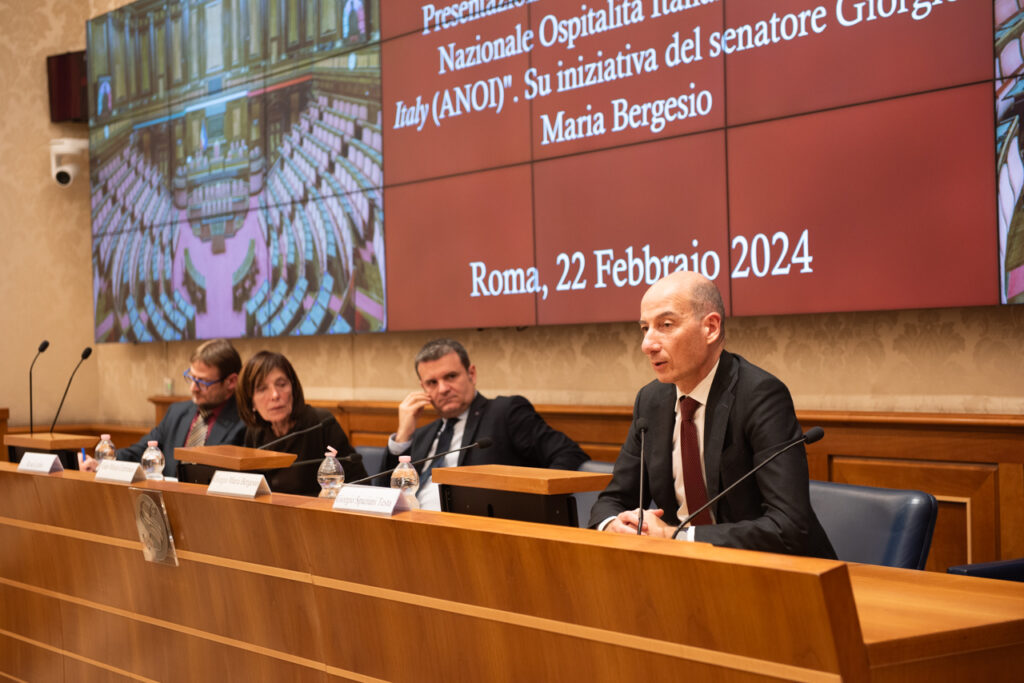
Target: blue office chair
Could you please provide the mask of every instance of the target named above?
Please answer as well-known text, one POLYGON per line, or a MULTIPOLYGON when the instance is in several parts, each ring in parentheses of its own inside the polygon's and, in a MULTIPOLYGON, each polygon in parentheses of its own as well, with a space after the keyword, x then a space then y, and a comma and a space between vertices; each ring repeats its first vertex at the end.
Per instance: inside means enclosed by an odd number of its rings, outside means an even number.
MULTIPOLYGON (((384 446, 370 446, 362 445, 356 447, 356 451, 362 456, 364 466, 369 477, 383 471, 387 448, 384 446)), ((389 480, 387 476, 382 476, 365 483, 368 485, 380 485, 389 486, 389 480)))
MULTIPOLYGON (((601 491, 576 492, 572 495, 576 500, 578 523, 579 528, 587 528, 591 510, 601 491)), ((582 463, 576 471, 598 473, 612 473, 615 463, 602 461, 588 460, 582 463)))
POLYGON ((937 515, 937 503, 935 497, 922 491, 889 489, 811 480, 810 485, 811 504, 840 560, 854 562, 924 570, 937 515))
POLYGON ((947 568, 947 573, 976 577, 997 579, 1024 582, 1024 558, 1013 559, 979 563, 975 563, 953 566, 947 568))

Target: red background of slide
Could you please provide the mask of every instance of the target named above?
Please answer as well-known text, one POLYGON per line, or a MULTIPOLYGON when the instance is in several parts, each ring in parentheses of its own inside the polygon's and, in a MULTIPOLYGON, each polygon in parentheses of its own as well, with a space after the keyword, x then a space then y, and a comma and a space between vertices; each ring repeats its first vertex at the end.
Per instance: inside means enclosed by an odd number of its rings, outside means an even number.
POLYGON ((578 41, 576 48, 537 46, 532 53, 438 77, 438 46, 454 41, 460 46, 511 34, 518 22, 537 30, 542 15, 578 16, 580 3, 543 1, 424 37, 419 2, 381 2, 382 34, 389 39, 382 43, 386 251, 389 330, 635 320, 643 284, 595 289, 595 249, 610 249, 621 259, 629 246, 637 258, 646 243, 654 255, 715 251, 720 257, 719 283, 731 313, 745 315, 998 304, 991 4, 977 1, 943 2, 922 22, 904 14, 843 28, 835 19, 836 2, 827 2, 826 33, 711 59, 707 39, 712 31, 815 7, 796 1, 727 0, 578 41), (605 126, 612 127, 610 100, 622 96, 634 104, 688 92, 691 81, 714 93, 711 116, 672 123, 657 134, 645 128, 541 146, 540 114, 605 112, 605 126), (502 113, 476 112, 416 131, 393 129, 396 102, 503 73, 511 76, 502 113), (558 65, 612 56, 627 46, 657 50, 658 72, 527 101, 523 97, 523 73, 531 66, 554 76, 558 65), (791 251, 806 228, 814 273, 799 273, 799 264, 783 276, 729 280, 740 250, 729 247, 735 238, 786 231, 791 251), (470 261, 486 262, 488 270, 537 267, 549 298, 525 294, 472 298, 470 261), (703 60, 668 68, 663 50, 674 30, 685 38, 701 24, 703 60), (556 255, 579 251, 585 256, 585 291, 555 291, 564 270, 556 255))
POLYGON ((739 128, 729 133, 729 172, 731 234, 751 237, 758 232, 788 231, 792 245, 802 229, 810 230, 813 274, 795 274, 785 277, 732 279, 733 313, 738 315, 994 304, 998 301, 997 278, 993 159, 988 146, 995 136, 991 117, 991 90, 984 84, 739 128))

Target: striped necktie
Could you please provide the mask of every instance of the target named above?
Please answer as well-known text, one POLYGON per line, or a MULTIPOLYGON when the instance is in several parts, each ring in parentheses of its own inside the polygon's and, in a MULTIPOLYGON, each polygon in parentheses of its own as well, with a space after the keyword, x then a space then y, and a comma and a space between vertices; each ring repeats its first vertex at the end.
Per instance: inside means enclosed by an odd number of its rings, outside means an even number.
POLYGON ((194 421, 186 438, 185 447, 193 447, 205 445, 208 433, 208 425, 207 420, 211 411, 204 410, 200 409, 198 414, 194 421))

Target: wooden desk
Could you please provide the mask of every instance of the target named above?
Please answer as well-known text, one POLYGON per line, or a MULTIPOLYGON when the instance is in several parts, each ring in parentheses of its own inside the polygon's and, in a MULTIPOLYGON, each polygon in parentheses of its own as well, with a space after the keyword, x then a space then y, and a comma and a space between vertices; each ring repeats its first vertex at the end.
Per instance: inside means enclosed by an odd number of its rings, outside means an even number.
POLYGON ((174 454, 177 461, 185 463, 198 463, 218 469, 225 469, 237 471, 246 471, 290 467, 297 458, 296 454, 221 444, 221 445, 176 448, 174 454))
POLYGON ((601 491, 611 482, 611 474, 500 465, 471 465, 471 466, 436 468, 431 470, 431 477, 436 483, 475 488, 543 495, 557 495, 588 491, 601 491))
POLYGON ((69 471, 50 476, 19 474, 8 462, 0 467, 0 672, 21 680, 248 680, 356 681, 699 680, 1016 680, 1024 662, 1024 585, 845 563, 418 510, 386 518, 331 511, 328 501, 276 494, 252 501, 207 495, 202 487, 174 482, 143 481, 140 487, 162 491, 178 551, 178 568, 143 561, 127 486, 94 482, 91 474, 69 471))
POLYGON ((577 503, 572 493, 603 490, 611 480, 611 474, 583 472, 490 464, 470 466, 436 468, 431 470, 431 477, 440 487, 441 510, 499 518, 578 527, 577 503))
POLYGON ((60 433, 38 432, 34 434, 20 434, 8 433, 4 438, 4 445, 18 447, 45 452, 51 452, 59 450, 77 450, 82 448, 95 446, 96 438, 90 435, 60 433))

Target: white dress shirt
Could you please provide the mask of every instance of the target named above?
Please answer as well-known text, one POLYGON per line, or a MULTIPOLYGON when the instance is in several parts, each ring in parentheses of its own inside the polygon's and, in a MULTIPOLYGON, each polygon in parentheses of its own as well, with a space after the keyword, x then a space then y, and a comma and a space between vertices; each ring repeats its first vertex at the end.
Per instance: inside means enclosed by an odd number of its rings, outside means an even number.
MULTIPOLYGON (((421 477, 421 484, 416 496, 422 509, 433 510, 441 510, 439 488, 428 472, 426 477, 421 477)), ((461 447, 469 410, 469 408, 457 417, 459 418, 455 424, 449 449, 456 449, 461 447)), ((432 466, 454 467, 458 465, 458 460, 461 453, 455 452, 431 463, 426 463, 423 467, 432 466)), ((395 433, 389 437, 388 448, 392 454, 404 453, 410 446, 412 441, 402 442, 394 441, 395 433)), ((430 457, 435 454, 441 429, 439 429, 426 456, 430 457)))

